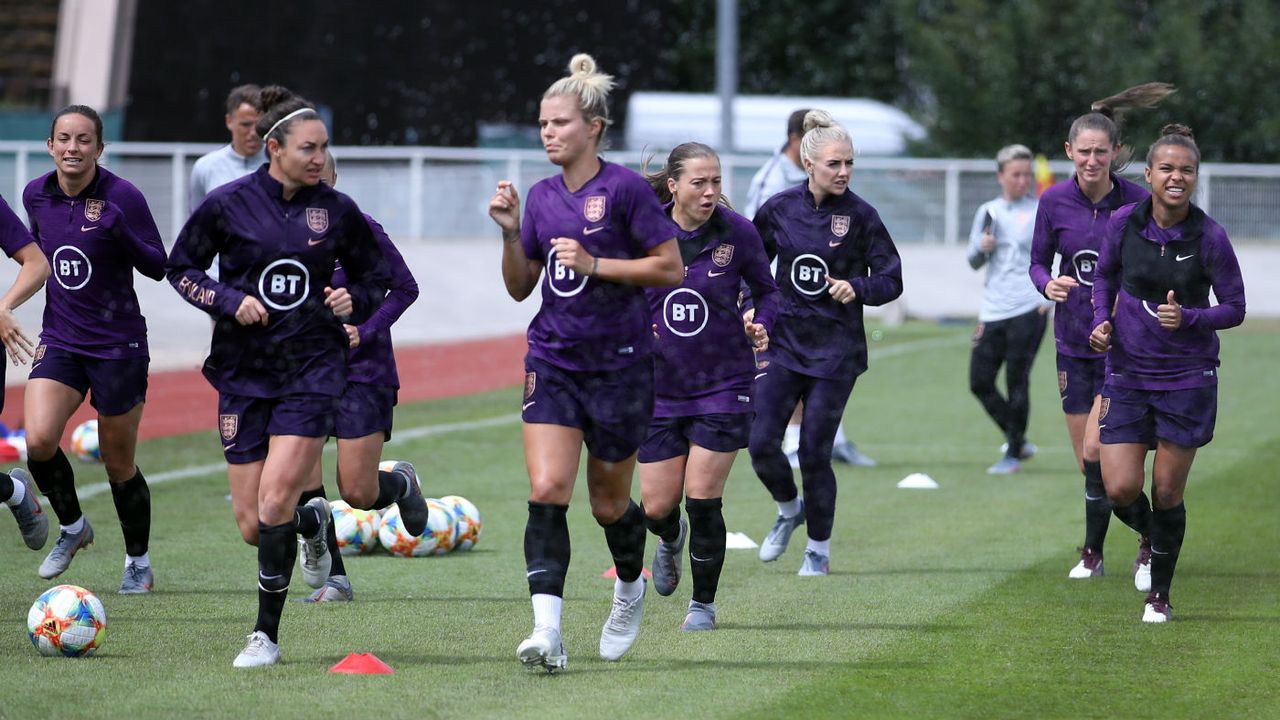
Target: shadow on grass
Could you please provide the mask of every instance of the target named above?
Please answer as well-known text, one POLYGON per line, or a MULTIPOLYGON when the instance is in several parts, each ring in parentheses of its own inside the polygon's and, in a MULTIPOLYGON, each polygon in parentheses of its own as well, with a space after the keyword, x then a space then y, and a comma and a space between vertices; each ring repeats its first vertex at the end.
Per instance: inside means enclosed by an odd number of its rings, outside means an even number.
POLYGON ((861 630, 870 631, 882 630, 914 632, 955 632, 970 629, 965 625, 914 623, 837 623, 833 622, 815 623, 764 623, 760 624, 742 623, 722 623, 717 626, 717 632, 724 631, 743 630, 758 631, 763 630, 823 632, 832 631, 844 632, 861 630))

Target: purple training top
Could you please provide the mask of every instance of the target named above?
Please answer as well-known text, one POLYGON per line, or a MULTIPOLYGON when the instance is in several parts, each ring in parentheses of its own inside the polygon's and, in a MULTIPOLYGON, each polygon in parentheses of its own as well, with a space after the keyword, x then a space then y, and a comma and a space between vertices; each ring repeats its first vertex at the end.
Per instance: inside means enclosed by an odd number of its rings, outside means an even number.
POLYGON ((34 235, 51 264, 51 279, 46 284, 46 299, 40 343, 91 357, 107 359, 148 357, 147 330, 134 288, 134 268, 150 279, 163 279, 165 250, 145 198, 135 186, 101 167, 97 167, 93 181, 77 196, 68 197, 58 184, 55 171, 30 181, 24 192, 23 201, 34 235))
MULTIPOLYGON (((419 296, 419 287, 401 255, 381 225, 366 213, 365 218, 386 260, 390 276, 390 284, 385 288, 386 296, 367 320, 357 326, 360 342, 358 347, 350 351, 348 359, 347 382, 399 388, 399 383, 390 328, 419 296)), ((331 287, 347 287, 348 281, 345 272, 339 262, 331 280, 331 287)))
POLYGON ((1088 342, 1092 312, 1090 293, 1102 240, 1112 213, 1124 205, 1140 201, 1149 196, 1147 190, 1134 183, 1111 174, 1112 190, 1095 205, 1081 190, 1073 177, 1048 187, 1039 200, 1031 252, 1030 276, 1038 291, 1044 295, 1046 285, 1054 278, 1065 275, 1075 278, 1080 286, 1070 290, 1065 302, 1056 304, 1054 323, 1056 349, 1059 354, 1082 358, 1101 358, 1100 354, 1091 350, 1088 342), (1050 273, 1055 253, 1061 256, 1056 273, 1050 273))
POLYGON ((35 241, 33 236, 2 196, 0 196, 0 248, 10 259, 22 248, 35 241))
POLYGON ((1121 387, 1146 390, 1176 390, 1217 384, 1220 345, 1215 331, 1240 325, 1245 317, 1245 293, 1239 265, 1225 230, 1193 204, 1186 220, 1169 228, 1160 228, 1151 215, 1152 201, 1148 200, 1119 209, 1109 221, 1092 290, 1094 309, 1092 328, 1111 318, 1110 309, 1115 306, 1111 349, 1107 356, 1107 383, 1121 387), (1158 306, 1166 303, 1169 290, 1175 291, 1175 300, 1182 305, 1182 326, 1172 332, 1160 327, 1156 314, 1158 306), (1208 292, 1211 287, 1219 303, 1211 307, 1208 292))
POLYGON ((746 281, 756 308, 755 321, 772 330, 778 292, 760 236, 749 220, 719 204, 707 222, 691 232, 677 227, 677 239, 682 248, 697 246, 696 255, 686 260, 684 282, 677 288, 649 288, 645 290, 657 332, 655 364, 655 417, 674 417, 720 413, 752 413, 751 388, 756 368, 754 353, 745 332, 738 301, 741 284, 746 281))
POLYGON ((676 236, 676 226, 664 212, 650 185, 638 174, 622 166, 601 160, 600 172, 575 192, 568 191, 561 174, 543 179, 530 188, 520 235, 526 257, 544 262, 542 305, 528 328, 529 354, 566 370, 603 371, 628 366, 652 353, 652 332, 647 303, 639 287, 582 276, 556 262, 550 241, 561 236, 578 240, 592 257, 629 259, 645 257, 651 249, 676 236))
POLYGON ((348 285, 354 307, 352 321, 358 325, 381 301, 389 284, 387 265, 366 219, 351 198, 325 185, 303 186, 286 202, 282 185, 262 169, 215 189, 188 219, 175 243, 166 267, 169 281, 184 299, 217 319, 210 353, 203 368, 206 378, 221 393, 271 399, 296 394, 338 395, 345 389, 348 339, 340 321, 324 303, 324 288, 330 284, 337 260, 355 283, 348 285), (268 312, 268 324, 240 325, 234 317, 244 297, 255 296, 268 312), (205 272, 216 254, 219 259, 219 280, 212 279, 205 272))
POLYGON ((901 257, 875 209, 849 189, 839 196, 827 198, 819 208, 805 183, 776 194, 766 202, 753 220, 770 257, 777 255, 777 280, 781 293, 780 307, 770 338, 769 360, 796 372, 825 379, 852 378, 867 370, 867 351, 863 321, 863 307, 882 305, 902 295, 901 257), (856 293, 856 299, 846 305, 835 301, 829 294, 827 277, 848 280, 856 293))

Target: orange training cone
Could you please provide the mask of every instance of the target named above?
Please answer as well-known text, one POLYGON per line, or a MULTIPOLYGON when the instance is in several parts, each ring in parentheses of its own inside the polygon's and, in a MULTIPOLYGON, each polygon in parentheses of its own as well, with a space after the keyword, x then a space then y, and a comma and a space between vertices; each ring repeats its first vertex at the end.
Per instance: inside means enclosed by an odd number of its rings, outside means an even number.
POLYGON ((329 669, 329 673, 358 674, 394 674, 394 670, 389 666, 371 653, 356 653, 352 652, 329 669))
MULTIPOLYGON (((617 575, 616 566, 611 566, 601 574, 601 578, 616 579, 617 575)), ((652 572, 647 568, 642 568, 642 573, 645 578, 652 578, 652 572)))

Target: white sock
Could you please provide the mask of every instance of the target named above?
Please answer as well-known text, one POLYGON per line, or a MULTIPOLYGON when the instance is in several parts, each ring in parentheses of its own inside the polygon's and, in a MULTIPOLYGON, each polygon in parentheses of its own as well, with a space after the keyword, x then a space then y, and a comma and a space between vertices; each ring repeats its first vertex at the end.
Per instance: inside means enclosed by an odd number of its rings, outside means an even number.
POLYGON ((83 531, 84 525, 84 516, 82 516, 70 525, 60 525, 60 531, 72 534, 77 534, 83 531))
POLYGON ((559 632, 563 600, 562 597, 546 594, 533 594, 531 598, 534 614, 534 625, 552 628, 559 632))
POLYGON ((793 425, 788 425, 784 433, 783 446, 784 453, 789 453, 798 451, 800 440, 800 425, 795 424, 793 425))
POLYGON ((779 512, 783 517, 792 518, 798 515, 801 511, 801 498, 798 496, 790 501, 784 502, 777 502, 779 512))
POLYGON ((848 442, 844 430, 842 421, 838 426, 834 441, 834 444, 838 444, 848 442))
POLYGON ((643 590, 644 580, 643 575, 632 582, 626 582, 619 579, 615 579, 615 597, 621 598, 627 600, 633 600, 641 596, 643 590))
POLYGON ((131 565, 142 568, 149 567, 149 551, 140 556, 136 556, 126 555, 126 566, 131 565))
POLYGON ((815 552, 825 556, 829 556, 830 552, 829 548, 830 544, 830 540, 824 541, 819 541, 809 538, 807 542, 806 550, 815 552))
POLYGON ((5 503, 10 506, 16 507, 24 500, 26 492, 25 483, 18 480, 14 479, 12 483, 13 487, 13 494, 5 503))

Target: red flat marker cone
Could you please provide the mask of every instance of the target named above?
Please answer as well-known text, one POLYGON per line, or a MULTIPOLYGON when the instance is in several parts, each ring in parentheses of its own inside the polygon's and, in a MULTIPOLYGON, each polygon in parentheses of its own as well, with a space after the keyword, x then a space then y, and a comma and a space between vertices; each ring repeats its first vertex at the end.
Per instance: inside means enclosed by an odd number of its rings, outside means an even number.
POLYGON ((352 652, 329 669, 329 673, 358 674, 394 674, 394 670, 389 666, 371 653, 356 653, 352 652))
MULTIPOLYGON (((616 579, 617 575, 616 566, 611 566, 601 574, 601 578, 616 579)), ((647 568, 642 568, 642 575, 647 578, 652 578, 652 572, 647 568)))

